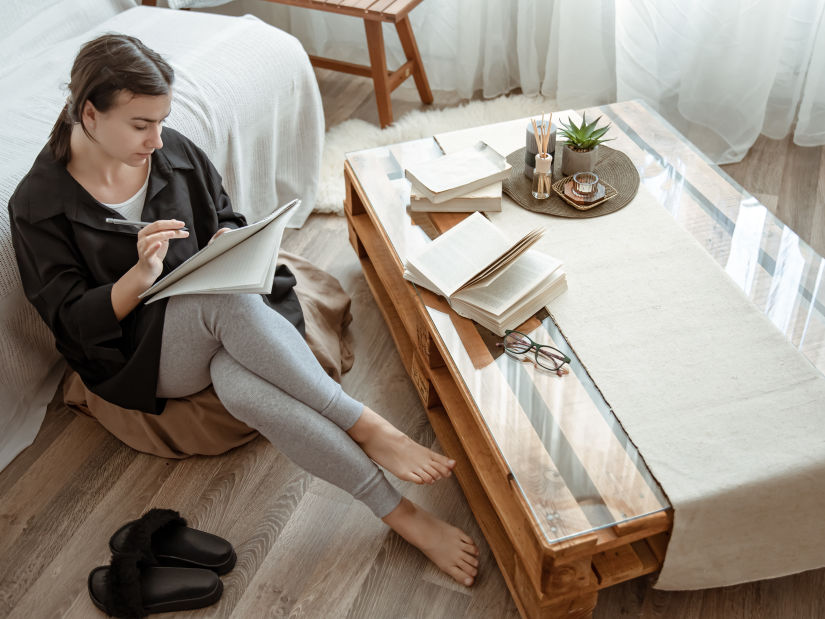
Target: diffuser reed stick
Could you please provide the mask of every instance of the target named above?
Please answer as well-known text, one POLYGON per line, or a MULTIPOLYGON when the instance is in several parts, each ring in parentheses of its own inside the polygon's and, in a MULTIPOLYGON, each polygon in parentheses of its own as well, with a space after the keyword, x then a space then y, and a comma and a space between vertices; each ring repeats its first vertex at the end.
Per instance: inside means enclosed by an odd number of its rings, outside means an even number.
POLYGON ((536 142, 536 146, 539 153, 543 152, 542 151, 542 146, 539 129, 538 128, 535 119, 531 119, 532 124, 534 131, 534 135, 536 142))

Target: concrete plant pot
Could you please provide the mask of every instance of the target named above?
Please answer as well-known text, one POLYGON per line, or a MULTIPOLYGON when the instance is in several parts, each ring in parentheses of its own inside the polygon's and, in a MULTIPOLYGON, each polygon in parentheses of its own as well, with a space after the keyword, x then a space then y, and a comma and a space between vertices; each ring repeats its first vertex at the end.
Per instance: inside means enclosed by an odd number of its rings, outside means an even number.
POLYGON ((588 151, 578 151, 573 149, 567 144, 564 145, 562 159, 562 174, 565 176, 571 176, 576 173, 581 172, 591 172, 594 170, 599 158, 599 145, 588 151))

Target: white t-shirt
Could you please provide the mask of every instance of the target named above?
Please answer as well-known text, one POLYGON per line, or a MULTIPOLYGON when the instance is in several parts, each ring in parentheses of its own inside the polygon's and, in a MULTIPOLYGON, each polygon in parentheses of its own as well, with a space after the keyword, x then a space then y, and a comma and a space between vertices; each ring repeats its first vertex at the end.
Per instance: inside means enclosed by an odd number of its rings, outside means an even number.
POLYGON ((151 159, 150 157, 145 181, 139 190, 132 197, 121 203, 117 204, 113 204, 103 203, 108 207, 119 213, 124 219, 138 221, 140 220, 145 203, 148 186, 149 177, 151 169, 151 159))

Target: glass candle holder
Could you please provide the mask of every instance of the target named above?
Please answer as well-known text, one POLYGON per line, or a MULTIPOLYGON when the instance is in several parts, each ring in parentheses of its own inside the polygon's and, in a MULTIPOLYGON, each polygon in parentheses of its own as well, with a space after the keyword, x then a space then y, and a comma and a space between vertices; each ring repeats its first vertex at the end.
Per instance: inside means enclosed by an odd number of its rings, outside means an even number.
POLYGON ((590 196, 597 190, 599 178, 598 175, 593 172, 580 172, 573 175, 573 186, 574 192, 582 196, 590 196))
POLYGON ((552 187, 552 156, 546 153, 543 153, 536 156, 535 161, 536 162, 532 185, 532 194, 535 199, 545 199, 549 198, 552 187))

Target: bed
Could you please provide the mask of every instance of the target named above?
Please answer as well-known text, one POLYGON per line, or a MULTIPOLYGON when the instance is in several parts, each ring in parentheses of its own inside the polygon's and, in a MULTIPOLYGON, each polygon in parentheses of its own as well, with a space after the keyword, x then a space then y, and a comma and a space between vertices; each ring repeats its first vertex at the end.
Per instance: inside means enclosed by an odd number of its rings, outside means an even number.
POLYGON ((0 106, 5 120, 0 139, 0 385, 0 471, 34 440, 65 368, 54 347, 52 336, 23 294, 10 237, 8 199, 40 151, 65 100, 71 64, 80 45, 102 33, 116 32, 134 35, 169 60, 176 72, 173 107, 167 124, 185 134, 206 151, 221 174, 235 208, 254 222, 287 200, 301 196, 303 205, 290 221, 290 227, 300 227, 314 206, 323 143, 324 119, 317 82, 305 51, 294 37, 252 17, 232 17, 141 6, 134 0, 9 0, 0 7, 0 91, 4 93, 0 106))

